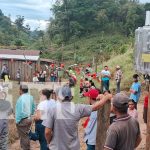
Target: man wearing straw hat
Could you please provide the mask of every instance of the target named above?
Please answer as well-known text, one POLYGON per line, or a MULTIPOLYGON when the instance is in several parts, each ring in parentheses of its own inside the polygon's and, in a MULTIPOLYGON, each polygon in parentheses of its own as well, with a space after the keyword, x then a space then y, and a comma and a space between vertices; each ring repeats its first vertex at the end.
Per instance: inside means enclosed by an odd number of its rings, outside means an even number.
POLYGON ((122 77, 122 74, 123 76, 121 69, 119 68, 121 67, 117 65, 116 68, 115 81, 116 79, 116 93, 120 93, 120 85, 122 77))

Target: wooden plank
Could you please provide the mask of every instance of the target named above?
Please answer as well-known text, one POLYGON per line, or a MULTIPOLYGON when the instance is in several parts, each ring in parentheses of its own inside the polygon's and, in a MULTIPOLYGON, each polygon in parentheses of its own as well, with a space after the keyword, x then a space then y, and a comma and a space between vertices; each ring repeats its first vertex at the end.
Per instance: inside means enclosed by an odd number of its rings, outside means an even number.
POLYGON ((147 122, 147 131, 146 144, 146 150, 150 150, 150 83, 149 86, 149 96, 148 109, 147 122))
POLYGON ((110 123, 110 109, 111 107, 110 102, 107 102, 102 108, 98 110, 97 125, 97 129, 96 144, 96 150, 103 150, 106 138, 106 133, 110 123))

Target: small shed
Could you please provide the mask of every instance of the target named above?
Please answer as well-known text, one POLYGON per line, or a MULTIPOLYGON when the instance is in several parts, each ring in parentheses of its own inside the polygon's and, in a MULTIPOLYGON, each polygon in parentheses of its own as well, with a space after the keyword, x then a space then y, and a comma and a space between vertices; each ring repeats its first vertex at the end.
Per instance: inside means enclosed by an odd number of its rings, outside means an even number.
POLYGON ((8 67, 11 80, 15 80, 16 78, 16 74, 18 69, 20 68, 21 72, 21 80, 24 81, 32 81, 33 74, 37 71, 40 65, 40 56, 41 52, 37 50, 15 50, 5 49, 1 49, 0 52, 0 72, 4 63, 5 64, 8 66, 8 67))

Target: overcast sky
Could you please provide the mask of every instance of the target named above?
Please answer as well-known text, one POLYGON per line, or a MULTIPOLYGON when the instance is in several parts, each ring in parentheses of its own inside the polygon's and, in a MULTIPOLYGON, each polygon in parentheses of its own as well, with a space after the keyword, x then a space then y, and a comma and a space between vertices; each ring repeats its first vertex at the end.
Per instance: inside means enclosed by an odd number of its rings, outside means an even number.
MULTIPOLYGON (((50 11, 50 9, 55 0, 0 0, 0 8, 2 11, 6 16, 10 15, 12 20, 14 21, 17 15, 20 15, 25 17, 25 24, 29 24, 32 30, 38 28, 38 27, 43 30, 45 29, 48 24, 50 16, 52 15, 50 11)), ((139 0, 144 3, 145 2, 149 2, 150 0, 139 0)))

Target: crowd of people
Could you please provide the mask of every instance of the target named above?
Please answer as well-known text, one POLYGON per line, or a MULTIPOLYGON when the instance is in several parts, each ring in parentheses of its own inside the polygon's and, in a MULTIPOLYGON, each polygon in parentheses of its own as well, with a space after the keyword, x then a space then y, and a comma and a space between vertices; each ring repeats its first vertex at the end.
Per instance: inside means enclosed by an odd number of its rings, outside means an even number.
MULTIPOLYGON (((107 132, 107 137, 103 146, 104 150, 108 150, 112 149, 117 150, 133 150, 141 143, 141 137, 140 126, 138 120, 138 116, 137 105, 139 101, 141 93, 141 85, 139 81, 139 74, 133 74, 133 82, 129 90, 130 96, 120 90, 120 85, 123 77, 123 73, 120 66, 116 66, 116 72, 113 78, 109 70, 108 66, 104 66, 104 69, 98 73, 94 73, 91 66, 87 65, 86 67, 76 71, 69 67, 66 71, 64 68, 63 71, 67 76, 67 83, 54 90, 52 89, 42 89, 40 92, 39 103, 36 107, 33 95, 29 95, 29 90, 27 85, 20 85, 20 96, 17 100, 15 110, 15 117, 17 130, 20 138, 20 147, 24 150, 31 150, 30 140, 39 141, 41 150, 80 150, 79 132, 78 129, 79 121, 86 116, 86 121, 82 124, 84 128, 84 134, 83 139, 87 146, 87 150, 95 150, 96 148, 97 122, 97 117, 98 113, 97 110, 101 108, 109 101, 111 102, 110 117, 110 125, 107 132), (71 88, 77 85, 77 76, 80 75, 80 98, 85 97, 88 104, 75 104, 73 101, 74 97, 71 88), (112 95, 109 87, 111 78, 115 80, 116 84, 116 94, 112 95), (35 130, 31 129, 34 125, 35 130)), ((10 106, 8 103, 5 109, 0 108, 4 113, 0 117, 4 117, 0 123, 0 149, 7 150, 8 148, 8 121, 6 116, 11 112, 10 106)), ((58 75, 59 68, 52 68, 50 76, 50 80, 53 82, 62 81, 62 72, 58 75)), ((145 123, 147 123, 148 94, 149 93, 145 91, 144 108, 143 118, 145 123)), ((61 71, 64 66, 61 66, 61 71)), ((44 73, 42 72, 38 74, 44 73)))

